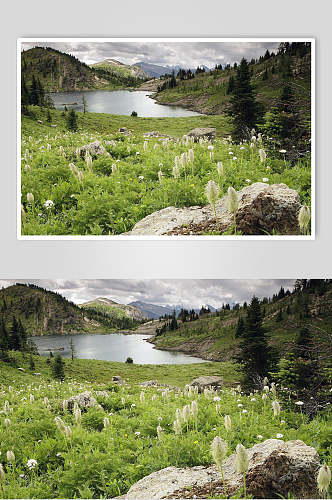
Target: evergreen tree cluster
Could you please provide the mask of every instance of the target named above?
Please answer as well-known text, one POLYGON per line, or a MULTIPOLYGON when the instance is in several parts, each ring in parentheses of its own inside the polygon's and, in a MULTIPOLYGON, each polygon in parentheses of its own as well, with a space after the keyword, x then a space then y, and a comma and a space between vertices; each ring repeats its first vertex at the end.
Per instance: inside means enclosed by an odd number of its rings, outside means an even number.
POLYGON ((0 318, 0 350, 2 353, 10 351, 35 352, 35 347, 28 339, 26 331, 22 323, 21 319, 18 319, 13 315, 9 328, 5 323, 3 315, 0 318))

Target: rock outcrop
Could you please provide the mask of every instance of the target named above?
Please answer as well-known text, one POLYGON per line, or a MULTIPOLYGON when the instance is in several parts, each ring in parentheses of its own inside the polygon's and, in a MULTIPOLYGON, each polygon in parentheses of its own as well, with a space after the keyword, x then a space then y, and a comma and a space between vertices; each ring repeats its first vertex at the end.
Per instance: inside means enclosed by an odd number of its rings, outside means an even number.
POLYGON ((68 402, 68 410, 73 410, 74 404, 75 402, 82 409, 86 409, 92 407, 97 407, 101 406, 99 405, 94 397, 91 392, 87 391, 82 393, 81 393, 72 397, 68 399, 67 404, 68 402))
MULTIPOLYGON (((300 234, 298 223, 298 214, 301 207, 300 200, 298 193, 284 184, 277 184, 271 185, 264 183, 258 182, 250 185, 237 192, 239 203, 236 217, 237 231, 245 235, 269 235, 273 234, 286 235, 300 234)), ((208 205, 203 207, 195 206, 182 208, 168 207, 153 213, 138 222, 131 231, 124 234, 131 235, 198 235, 218 231, 212 206, 208 205)), ((224 232, 230 229, 234 223, 234 218, 227 208, 227 195, 216 202, 216 210, 220 231, 224 232)))
POLYGON ((187 135, 194 138, 194 142, 198 142, 200 139, 204 139, 213 140, 216 138, 216 128, 196 128, 191 130, 187 135))
POLYGON ((218 376, 202 376, 193 380, 190 385, 196 387, 198 387, 198 392, 200 393, 204 391, 204 389, 209 388, 219 389, 223 386, 223 381, 222 377, 218 376))
MULTIPOLYGON (((249 466, 246 476, 246 486, 247 494, 257 498, 288 498, 289 494, 294 498, 319 498, 316 481, 317 473, 320 465, 317 451, 313 448, 298 440, 285 442, 277 439, 269 439, 247 450, 249 458, 249 466)), ((128 500, 176 498, 212 498, 218 495, 223 495, 224 491, 220 473, 216 466, 208 467, 199 466, 185 469, 170 467, 153 473, 134 484, 122 498, 128 500)), ((235 464, 235 453, 224 461, 223 468, 226 488, 228 496, 236 495, 243 486, 243 475, 237 472, 235 464)))
POLYGON ((92 158, 94 158, 101 155, 108 155, 108 153, 104 147, 99 140, 97 140, 93 142, 88 144, 81 147, 76 150, 76 155, 82 157, 83 159, 88 152, 92 158))

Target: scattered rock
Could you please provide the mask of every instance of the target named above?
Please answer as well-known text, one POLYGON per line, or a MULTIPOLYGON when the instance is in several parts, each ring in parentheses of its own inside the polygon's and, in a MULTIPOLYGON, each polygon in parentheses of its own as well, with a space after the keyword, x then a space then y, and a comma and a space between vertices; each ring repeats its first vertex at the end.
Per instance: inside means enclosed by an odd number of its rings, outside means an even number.
POLYGON ((195 128, 190 131, 187 135, 194 138, 194 142, 198 142, 200 139, 204 139, 213 140, 216 138, 216 128, 195 128))
MULTIPOLYGON (((298 215, 301 205, 298 193, 284 184, 269 185, 265 183, 256 182, 237 192, 239 202, 239 206, 236 218, 237 230, 246 235, 265 235, 275 233, 283 235, 299 234, 298 215)), ((196 206, 182 208, 168 207, 153 213, 139 221, 130 232, 124 234, 133 235, 180 235, 201 234, 218 231, 214 214, 210 205, 202 207, 196 206)), ((224 232, 230 229, 234 223, 233 215, 227 209, 227 194, 216 203, 216 209, 220 231, 224 232)))
POLYGON ((119 132, 125 135, 130 135, 133 133, 130 130, 125 127, 121 127, 119 130, 119 132))
POLYGON ((113 376, 112 379, 113 382, 120 385, 124 385, 125 383, 125 381, 119 376, 113 376))
POLYGON ((96 391, 95 394, 96 396, 100 396, 105 398, 108 399, 110 395, 109 394, 107 391, 96 391))
POLYGON ((142 135, 145 137, 151 137, 158 138, 160 137, 165 138, 172 138, 169 135, 165 134, 161 134, 161 133, 157 131, 153 131, 151 132, 147 132, 142 135))
POLYGON ((160 383, 156 380, 148 380, 150 381, 145 381, 139 384, 142 387, 146 387, 163 388, 167 388, 173 390, 179 390, 179 388, 175 386, 167 385, 169 384, 160 383))
POLYGON ((75 401, 81 409, 85 409, 91 407, 98 407, 100 406, 97 402, 95 398, 93 396, 91 392, 87 391, 74 396, 68 399, 68 410, 72 410, 74 406, 75 401))
POLYGON ((40 372, 36 372, 32 374, 35 376, 41 376, 41 373, 40 372))
POLYGON ((38 123, 43 124, 43 121, 39 120, 37 120, 38 123))
POLYGON ((85 145, 81 147, 76 150, 76 155, 81 157, 84 158, 87 152, 88 153, 93 157, 96 157, 102 155, 108 155, 107 151, 106 150, 99 140, 97 140, 89 144, 85 145))
POLYGON ((223 386, 223 381, 222 377, 218 376, 202 376, 193 380, 190 385, 196 387, 198 387, 198 391, 199 393, 203 392, 205 388, 212 388, 219 389, 223 386))
POLYGON ((25 372, 25 369, 21 367, 19 367, 18 370, 22 372, 25 372))
MULTIPOLYGON (((249 458, 249 468, 246 474, 246 482, 247 494, 257 498, 288 498, 289 494, 293 498, 319 498, 316 482, 317 472, 320 466, 318 453, 315 449, 298 440, 285 442, 277 439, 270 439, 258 444, 247 450, 249 458)), ((129 500, 175 498, 212 498, 223 494, 223 485, 220 473, 216 466, 207 467, 199 466, 185 469, 170 467, 153 473, 134 484, 123 498, 129 500)), ((235 459, 235 453, 224 461, 223 468, 227 493, 228 496, 236 495, 243 486, 243 475, 236 472, 235 459)))

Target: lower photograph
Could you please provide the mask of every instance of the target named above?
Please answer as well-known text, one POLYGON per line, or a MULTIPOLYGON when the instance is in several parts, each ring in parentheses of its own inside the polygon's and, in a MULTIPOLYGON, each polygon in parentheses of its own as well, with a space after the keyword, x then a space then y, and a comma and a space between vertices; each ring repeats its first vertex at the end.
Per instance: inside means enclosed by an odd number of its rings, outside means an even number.
POLYGON ((171 499, 192 498, 330 498, 332 458, 332 279, 204 279, 186 280, 40 279, 17 279, 0 279, 0 499, 72 498, 171 499))

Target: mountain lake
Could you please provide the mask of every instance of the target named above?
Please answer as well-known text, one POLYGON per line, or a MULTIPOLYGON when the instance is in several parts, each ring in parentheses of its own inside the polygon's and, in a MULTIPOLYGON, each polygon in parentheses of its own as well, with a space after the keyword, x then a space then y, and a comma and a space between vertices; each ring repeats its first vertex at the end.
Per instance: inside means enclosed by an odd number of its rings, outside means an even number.
POLYGON ((120 90, 116 91, 96 90, 91 91, 59 92, 47 94, 52 98, 55 108, 63 110, 65 105, 70 109, 77 111, 83 111, 83 105, 82 100, 84 94, 87 107, 87 112, 91 112, 122 115, 131 115, 132 111, 136 111, 139 117, 182 117, 199 115, 199 113, 177 106, 162 105, 157 103, 148 96, 153 92, 145 91, 138 91, 120 90))
POLYGON ((126 361, 127 357, 131 357, 136 364, 188 364, 205 362, 205 360, 187 355, 180 352, 166 351, 154 349, 154 345, 146 341, 151 336, 139 334, 118 334, 94 334, 60 335, 33 336, 31 339, 36 345, 40 354, 48 357, 50 350, 54 355, 59 354, 65 358, 71 358, 70 342, 72 338, 74 345, 77 358, 124 362, 126 361))

